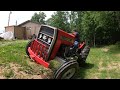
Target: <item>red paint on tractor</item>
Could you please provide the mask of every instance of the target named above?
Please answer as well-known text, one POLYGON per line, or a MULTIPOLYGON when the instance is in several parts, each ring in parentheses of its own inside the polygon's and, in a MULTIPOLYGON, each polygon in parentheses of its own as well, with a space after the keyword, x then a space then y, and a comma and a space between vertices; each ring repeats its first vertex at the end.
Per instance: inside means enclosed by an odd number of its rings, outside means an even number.
POLYGON ((45 60, 47 56, 47 52, 46 52, 48 48, 47 47, 46 45, 40 42, 35 39, 31 44, 31 45, 28 49, 29 55, 30 53, 30 58, 34 60, 40 64, 46 67, 47 69, 49 67, 49 63, 45 61, 45 60), (43 56, 43 54, 44 54, 44 55, 43 56))
POLYGON ((73 34, 70 34, 62 30, 58 29, 58 34, 57 39, 52 52, 50 58, 50 60, 54 59, 61 45, 62 44, 69 45, 67 46, 73 45, 75 37, 73 34))
POLYGON ((49 63, 45 62, 43 58, 41 57, 39 57, 33 53, 33 52, 30 48, 29 46, 28 51, 30 54, 31 59, 35 60, 36 61, 40 64, 47 68, 49 67, 49 63))
POLYGON ((84 47, 85 43, 84 41, 83 43, 79 44, 79 47, 80 49, 84 47))

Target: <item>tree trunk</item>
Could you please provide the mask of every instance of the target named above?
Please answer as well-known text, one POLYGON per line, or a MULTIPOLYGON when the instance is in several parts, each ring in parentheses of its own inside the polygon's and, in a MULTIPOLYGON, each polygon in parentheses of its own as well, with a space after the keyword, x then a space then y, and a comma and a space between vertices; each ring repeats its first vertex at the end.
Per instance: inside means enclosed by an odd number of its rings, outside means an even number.
POLYGON ((94 34, 94 48, 95 46, 95 32, 94 34))

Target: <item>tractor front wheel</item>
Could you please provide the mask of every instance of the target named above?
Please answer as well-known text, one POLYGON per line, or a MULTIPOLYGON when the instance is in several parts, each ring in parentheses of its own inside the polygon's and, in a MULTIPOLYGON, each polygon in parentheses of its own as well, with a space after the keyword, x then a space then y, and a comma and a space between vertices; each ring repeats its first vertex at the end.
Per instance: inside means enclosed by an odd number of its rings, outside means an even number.
POLYGON ((30 58, 29 54, 28 49, 33 41, 34 40, 32 40, 28 42, 25 49, 26 51, 26 53, 29 57, 30 58))
POLYGON ((54 75, 54 79, 71 79, 73 76, 74 78, 74 76, 76 73, 78 68, 78 64, 76 60, 71 60, 67 62, 66 62, 59 67, 56 71, 54 75))

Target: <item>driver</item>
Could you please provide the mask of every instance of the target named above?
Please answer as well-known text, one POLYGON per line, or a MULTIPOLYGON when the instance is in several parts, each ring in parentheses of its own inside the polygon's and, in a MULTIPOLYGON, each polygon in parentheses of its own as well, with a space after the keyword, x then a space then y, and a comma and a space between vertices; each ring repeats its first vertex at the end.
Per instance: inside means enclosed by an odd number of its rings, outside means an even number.
POLYGON ((74 30, 73 31, 73 35, 75 35, 75 39, 74 43, 73 48, 78 48, 79 43, 80 41, 79 36, 80 38, 79 34, 76 29, 74 30))
POLYGON ((75 36, 75 40, 73 45, 71 45, 73 46, 69 48, 65 48, 65 52, 64 55, 68 57, 71 55, 75 55, 76 49, 78 48, 80 40, 79 37, 79 32, 78 34, 77 30, 73 30, 72 34, 75 36))

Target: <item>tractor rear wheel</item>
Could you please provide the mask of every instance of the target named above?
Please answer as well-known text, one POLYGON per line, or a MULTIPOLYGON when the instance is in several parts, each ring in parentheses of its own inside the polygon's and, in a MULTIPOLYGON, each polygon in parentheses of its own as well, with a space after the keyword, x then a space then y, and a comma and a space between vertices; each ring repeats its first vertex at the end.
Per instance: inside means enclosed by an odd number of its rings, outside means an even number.
POLYGON ((84 65, 86 61, 88 55, 90 51, 90 47, 89 46, 85 46, 83 50, 81 52, 79 56, 81 56, 77 58, 79 59, 77 60, 79 64, 79 66, 84 65))
POLYGON ((67 62, 66 62, 59 67, 56 71, 54 75, 54 79, 71 79, 73 76, 74 78, 74 76, 76 73, 78 68, 78 64, 76 60, 71 60, 67 62))

